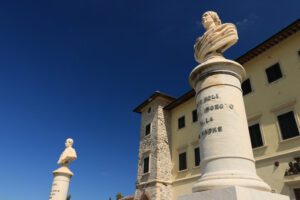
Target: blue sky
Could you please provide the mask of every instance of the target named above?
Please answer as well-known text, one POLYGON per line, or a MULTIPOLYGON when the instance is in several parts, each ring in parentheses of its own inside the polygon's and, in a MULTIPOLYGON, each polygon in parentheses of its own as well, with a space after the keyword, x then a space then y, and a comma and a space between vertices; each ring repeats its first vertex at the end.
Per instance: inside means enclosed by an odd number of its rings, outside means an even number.
POLYGON ((72 137, 79 158, 69 166, 75 175, 71 181, 69 192, 73 200, 94 199, 105 200, 119 192, 125 195, 134 194, 137 168, 140 116, 131 111, 156 90, 178 97, 189 90, 188 75, 197 64, 193 57, 193 45, 196 38, 204 33, 201 24, 201 15, 208 10, 218 11, 222 22, 230 22, 237 25, 240 41, 225 53, 226 58, 235 59, 269 37, 299 18, 300 4, 299 0, 273 1, 187 1, 167 0, 161 1, 151 0, 112 0, 108 1, 94 0, 35 0, 21 1, 1 1, 0 8, 0 143, 0 200, 35 200, 48 199, 53 177, 51 172, 58 167, 56 163, 60 154, 64 149, 65 138, 72 137))

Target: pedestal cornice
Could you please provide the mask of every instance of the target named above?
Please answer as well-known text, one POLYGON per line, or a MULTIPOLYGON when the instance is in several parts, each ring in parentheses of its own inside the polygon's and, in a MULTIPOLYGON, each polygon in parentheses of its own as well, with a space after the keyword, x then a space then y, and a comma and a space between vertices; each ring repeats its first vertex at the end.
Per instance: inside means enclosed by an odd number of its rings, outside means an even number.
POLYGON ((195 89, 196 85, 197 82, 202 79, 213 74, 222 74, 220 73, 226 74, 230 74, 238 78, 241 83, 244 80, 246 76, 246 72, 242 65, 234 61, 226 59, 222 57, 216 57, 218 58, 213 58, 202 63, 195 67, 191 73, 190 72, 189 81, 190 85, 195 89))
POLYGON ((54 176, 60 174, 66 175, 71 177, 70 178, 74 175, 71 170, 67 167, 65 166, 61 166, 61 167, 52 172, 54 176))

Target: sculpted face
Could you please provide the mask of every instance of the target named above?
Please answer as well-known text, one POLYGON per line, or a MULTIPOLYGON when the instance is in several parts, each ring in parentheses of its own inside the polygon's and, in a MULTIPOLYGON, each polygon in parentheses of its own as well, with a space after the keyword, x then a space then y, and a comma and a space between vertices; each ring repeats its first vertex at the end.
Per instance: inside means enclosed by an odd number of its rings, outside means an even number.
POLYGON ((70 138, 66 140, 65 145, 67 147, 72 147, 73 143, 73 140, 70 138))
POLYGON ((205 29, 208 30, 210 26, 211 27, 213 25, 215 25, 214 21, 210 14, 207 12, 203 14, 202 19, 202 23, 205 29))

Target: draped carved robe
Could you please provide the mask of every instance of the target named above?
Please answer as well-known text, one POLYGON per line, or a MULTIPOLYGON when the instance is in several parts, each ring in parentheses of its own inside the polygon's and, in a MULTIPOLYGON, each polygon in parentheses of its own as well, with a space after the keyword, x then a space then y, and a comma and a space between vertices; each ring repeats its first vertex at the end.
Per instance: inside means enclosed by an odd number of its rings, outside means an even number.
POLYGON ((206 31, 203 36, 198 38, 194 46, 195 52, 194 56, 197 62, 202 63, 204 62, 215 55, 220 55, 227 49, 237 42, 238 38, 237 30, 234 24, 229 23, 225 23, 214 27, 206 31))
POLYGON ((68 163, 73 161, 77 159, 77 157, 75 149, 71 147, 67 147, 61 155, 58 161, 58 164, 65 165, 63 164, 68 164, 68 163))

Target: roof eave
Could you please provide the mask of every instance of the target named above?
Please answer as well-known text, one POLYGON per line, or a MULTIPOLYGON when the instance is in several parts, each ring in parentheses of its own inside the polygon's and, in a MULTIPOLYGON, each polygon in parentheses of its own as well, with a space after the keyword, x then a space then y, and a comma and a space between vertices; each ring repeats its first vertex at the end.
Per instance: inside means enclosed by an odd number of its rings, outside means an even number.
POLYGON ((142 109, 150 103, 154 101, 156 98, 160 97, 170 102, 172 102, 177 99, 173 97, 166 94, 162 93, 158 91, 157 91, 147 99, 133 110, 133 112, 140 113, 142 112, 142 109))

